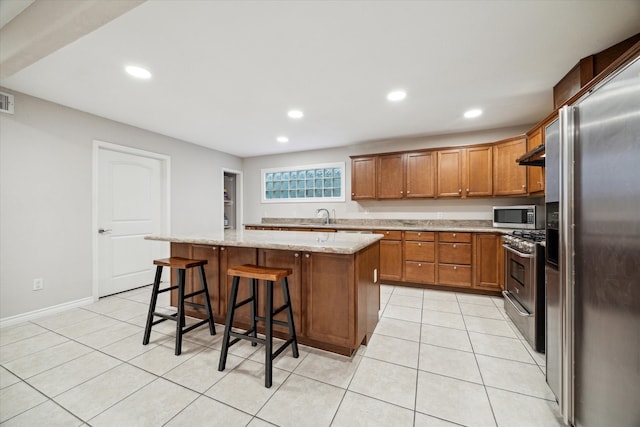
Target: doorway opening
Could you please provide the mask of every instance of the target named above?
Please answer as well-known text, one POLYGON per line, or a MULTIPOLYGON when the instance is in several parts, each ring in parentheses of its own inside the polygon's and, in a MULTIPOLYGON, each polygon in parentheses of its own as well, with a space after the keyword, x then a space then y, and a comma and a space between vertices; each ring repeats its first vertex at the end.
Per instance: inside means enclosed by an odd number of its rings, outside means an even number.
POLYGON ((222 170, 223 200, 223 228, 226 230, 236 230, 242 228, 242 173, 239 171, 224 169, 222 170))

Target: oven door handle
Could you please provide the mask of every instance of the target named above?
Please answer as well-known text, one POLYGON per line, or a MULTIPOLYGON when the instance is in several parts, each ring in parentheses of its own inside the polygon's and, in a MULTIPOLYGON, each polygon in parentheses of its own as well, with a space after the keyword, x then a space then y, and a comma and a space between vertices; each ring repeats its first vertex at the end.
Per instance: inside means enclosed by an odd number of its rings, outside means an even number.
POLYGON ((534 258, 535 256, 535 254, 529 254, 523 253, 512 248, 512 247, 503 244, 502 246, 508 251, 513 253, 520 257, 525 258, 534 258))
POLYGON ((509 302, 518 313, 520 316, 525 317, 531 317, 534 315, 526 311, 520 304, 513 300, 511 293, 507 291, 503 291, 502 293, 505 300, 509 301, 509 302))

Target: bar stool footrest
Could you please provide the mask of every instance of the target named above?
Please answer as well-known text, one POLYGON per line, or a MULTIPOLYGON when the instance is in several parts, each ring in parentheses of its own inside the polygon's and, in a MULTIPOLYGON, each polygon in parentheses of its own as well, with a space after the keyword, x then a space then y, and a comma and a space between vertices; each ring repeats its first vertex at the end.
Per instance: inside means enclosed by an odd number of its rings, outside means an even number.
MULTIPOLYGON (((286 327, 288 326, 288 323, 285 321, 278 320, 276 319, 272 319, 273 324, 274 324, 286 327)), ((256 317, 256 321, 260 321, 265 322, 265 317, 257 316, 256 317)))
POLYGON ((294 339, 292 338, 290 338, 281 346, 275 351, 272 354, 271 359, 273 360, 285 350, 287 346, 291 345, 294 341, 294 339))

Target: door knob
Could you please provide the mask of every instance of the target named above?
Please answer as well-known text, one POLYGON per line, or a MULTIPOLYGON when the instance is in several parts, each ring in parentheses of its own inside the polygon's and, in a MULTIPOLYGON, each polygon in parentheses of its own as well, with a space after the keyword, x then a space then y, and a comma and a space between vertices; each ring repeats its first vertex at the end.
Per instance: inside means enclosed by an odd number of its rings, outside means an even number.
POLYGON ((112 229, 109 229, 99 228, 98 231, 100 234, 108 233, 112 231, 112 229))

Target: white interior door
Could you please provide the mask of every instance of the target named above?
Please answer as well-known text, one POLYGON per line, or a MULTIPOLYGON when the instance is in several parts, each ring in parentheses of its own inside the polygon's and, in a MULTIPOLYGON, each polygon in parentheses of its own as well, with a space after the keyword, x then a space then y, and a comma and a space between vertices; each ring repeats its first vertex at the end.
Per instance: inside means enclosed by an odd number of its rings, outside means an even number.
POLYGON ((101 297, 153 283, 155 268, 152 261, 163 256, 163 243, 144 240, 145 235, 162 233, 163 193, 162 160, 100 148, 98 155, 98 192, 97 196, 98 252, 98 294, 101 297))

